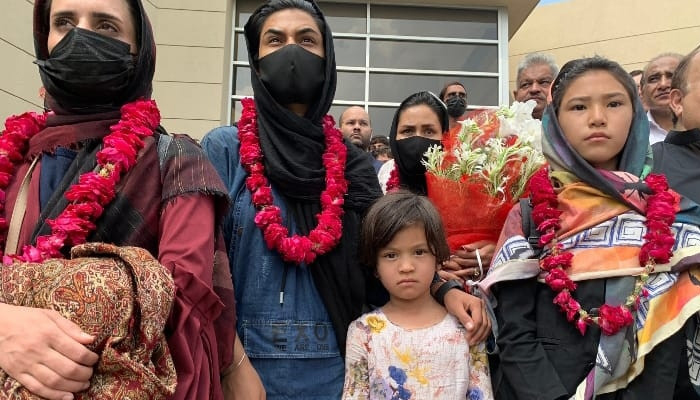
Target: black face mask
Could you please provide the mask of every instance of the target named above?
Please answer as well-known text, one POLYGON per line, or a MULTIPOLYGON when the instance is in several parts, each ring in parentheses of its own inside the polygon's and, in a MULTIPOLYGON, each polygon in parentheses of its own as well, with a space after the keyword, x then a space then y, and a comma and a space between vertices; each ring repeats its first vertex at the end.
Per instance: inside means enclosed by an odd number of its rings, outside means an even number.
POLYGON ((74 28, 56 45, 46 60, 36 60, 45 89, 58 104, 67 111, 79 112, 84 111, 92 112, 112 110, 121 106, 121 102, 128 96, 126 92, 134 75, 134 58, 130 52, 130 44, 82 28, 74 28))
POLYGON ((298 45, 288 45, 258 60, 260 79, 273 97, 280 104, 285 105, 294 103, 301 104, 311 104, 318 96, 325 80, 325 59, 304 49, 298 45))
POLYGON ((446 101, 448 115, 453 118, 457 118, 463 115, 466 110, 466 99, 458 96, 452 96, 446 101))
POLYGON ((422 175, 426 172, 426 168, 422 163, 424 153, 432 146, 437 145, 442 147, 442 144, 440 140, 430 139, 419 136, 414 136, 396 141, 396 146, 400 157, 396 157, 401 172, 405 174, 413 176, 422 175))

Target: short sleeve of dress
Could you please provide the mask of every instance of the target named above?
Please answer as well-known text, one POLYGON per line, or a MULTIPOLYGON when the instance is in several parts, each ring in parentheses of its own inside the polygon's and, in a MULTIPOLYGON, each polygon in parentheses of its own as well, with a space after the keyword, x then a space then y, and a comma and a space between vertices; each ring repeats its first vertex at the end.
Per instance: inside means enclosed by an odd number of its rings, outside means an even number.
POLYGON ((494 400, 488 361, 485 345, 483 342, 475 346, 470 347, 469 364, 469 382, 467 400, 494 400))
POLYGON ((367 326, 363 324, 360 320, 355 320, 350 326, 348 332, 346 346, 345 371, 345 378, 342 399, 369 399, 369 373, 368 368, 369 336, 367 332, 367 326))

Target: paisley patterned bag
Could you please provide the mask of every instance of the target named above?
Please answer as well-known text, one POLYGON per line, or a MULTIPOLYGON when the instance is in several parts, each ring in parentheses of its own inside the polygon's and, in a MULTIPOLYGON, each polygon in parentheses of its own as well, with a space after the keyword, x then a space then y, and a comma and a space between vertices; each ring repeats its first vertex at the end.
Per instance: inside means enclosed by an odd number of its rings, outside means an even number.
MULTIPOLYGON (((169 272, 146 250, 134 247, 119 247, 107 244, 89 243, 72 248, 70 260, 54 259, 39 264, 17 263, 10 266, 0 266, 0 302, 13 305, 55 310, 78 325, 85 331, 95 336, 95 341, 87 347, 101 356, 95 367, 89 389, 75 395, 77 399, 115 399, 148 400, 163 399, 175 392, 176 374, 167 344, 164 329, 173 302, 175 287, 169 272)), ((0 369, 0 399, 20 400, 39 399, 0 369)))

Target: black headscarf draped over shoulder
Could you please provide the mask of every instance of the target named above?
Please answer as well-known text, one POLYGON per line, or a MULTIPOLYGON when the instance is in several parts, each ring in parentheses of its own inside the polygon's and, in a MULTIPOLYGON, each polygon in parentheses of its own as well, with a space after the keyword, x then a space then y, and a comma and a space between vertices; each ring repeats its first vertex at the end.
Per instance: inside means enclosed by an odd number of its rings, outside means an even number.
MULTIPOLYGON (((335 94, 337 78, 332 33, 319 7, 311 0, 306 0, 316 13, 313 17, 323 22, 322 30, 324 43, 325 63, 325 80, 319 97, 310 105, 304 117, 300 117, 277 102, 258 77, 257 68, 260 30, 262 23, 260 12, 269 12, 269 7, 278 1, 272 0, 259 7, 251 16, 244 29, 251 67, 251 79, 257 113, 257 122, 266 175, 283 198, 301 234, 307 235, 317 224, 316 214, 320 212, 320 195, 326 186, 322 157, 325 147, 322 119, 328 112, 335 94)), ((345 198, 343 232, 340 242, 332 251, 320 257, 310 266, 314 281, 333 323, 340 350, 344 353, 346 332, 350 322, 361 314, 366 294, 365 286, 366 274, 359 265, 357 256, 361 218, 365 210, 381 193, 376 174, 366 155, 354 146, 345 141, 348 150, 345 175, 350 184, 345 198)))
MULTIPOLYGON (((132 13, 136 19, 134 23, 137 35, 138 53, 135 58, 135 69, 129 85, 124 91, 123 97, 114 103, 116 112, 123 105, 140 98, 150 98, 152 91, 152 82, 155 70, 156 48, 151 25, 144 8, 141 0, 126 0, 132 13)), ((48 38, 50 27, 49 13, 47 9, 47 4, 51 0, 35 0, 34 13, 34 44, 37 60, 44 60, 48 58, 48 38)), ((56 103, 47 92, 47 101, 52 109, 60 108, 60 104, 56 103)), ((84 109, 81 113, 91 113, 90 107, 84 109)), ((97 112, 105 112, 105 108, 100 108, 97 112)))

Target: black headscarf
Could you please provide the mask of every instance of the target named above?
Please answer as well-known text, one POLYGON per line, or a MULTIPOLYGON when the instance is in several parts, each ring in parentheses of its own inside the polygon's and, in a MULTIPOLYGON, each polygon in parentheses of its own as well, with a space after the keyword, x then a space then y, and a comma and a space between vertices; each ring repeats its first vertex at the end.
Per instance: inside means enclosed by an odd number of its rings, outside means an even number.
MULTIPOLYGON (((122 105, 140 98, 150 98, 152 91, 152 81, 155 69, 155 58, 156 48, 151 26, 141 0, 127 0, 130 10, 136 19, 134 25, 137 35, 138 53, 135 59, 134 73, 128 86, 124 91, 123 96, 115 101, 113 110, 108 110, 103 107, 93 110, 88 107, 81 109, 81 114, 86 114, 110 111, 118 111, 122 105)), ((48 44, 48 38, 50 27, 49 13, 45 6, 50 0, 34 0, 34 43, 37 60, 45 60, 49 57, 48 44)), ((65 114, 65 110, 60 106, 60 99, 55 99, 47 92, 46 99, 49 109, 65 114)))
MULTIPOLYGON (((308 0, 322 22, 325 56, 325 81, 320 95, 309 107, 304 117, 299 116, 275 101, 256 73, 259 42, 258 32, 252 22, 267 4, 262 5, 253 14, 244 28, 251 68, 251 79, 257 113, 257 121, 261 147, 264 155, 264 165, 267 177, 283 196, 287 208, 292 215, 300 233, 306 235, 317 225, 316 215, 321 211, 320 195, 326 186, 322 155, 325 149, 324 134, 321 122, 324 115, 328 114, 335 92, 337 78, 332 33, 315 1, 308 0)), ((344 355, 346 332, 350 322, 360 315, 366 299, 366 273, 359 267, 357 255, 361 218, 364 211, 381 193, 375 172, 366 155, 353 145, 345 141, 348 152, 345 175, 350 184, 345 199, 345 214, 343 218, 343 234, 339 244, 330 252, 318 258, 310 267, 317 288, 333 323, 340 350, 344 355)))
POLYGON ((438 118, 443 129, 443 136, 449 125, 449 118, 445 104, 436 96, 430 92, 419 92, 411 95, 402 102, 394 115, 390 131, 389 142, 395 165, 399 172, 400 186, 416 194, 427 195, 427 187, 425 173, 417 174, 412 174, 405 169, 402 157, 407 155, 402 155, 398 147, 396 138, 397 134, 399 117, 405 109, 414 105, 424 104, 432 108, 430 104, 422 103, 412 104, 417 95, 425 96, 426 95, 431 96, 440 107, 441 112, 438 113, 438 118))

